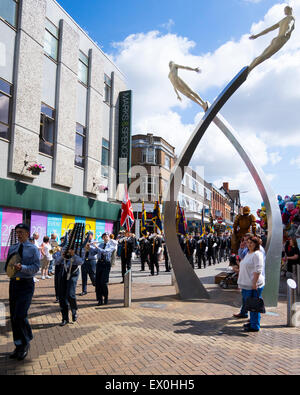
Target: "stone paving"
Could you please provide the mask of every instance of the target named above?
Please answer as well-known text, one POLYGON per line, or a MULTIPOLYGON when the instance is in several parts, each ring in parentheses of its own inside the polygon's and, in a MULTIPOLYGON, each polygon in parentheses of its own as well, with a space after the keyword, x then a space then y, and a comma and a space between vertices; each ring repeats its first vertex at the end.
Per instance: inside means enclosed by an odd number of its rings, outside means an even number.
MULTIPOLYGON (((232 314, 238 312, 241 298, 238 290, 223 290, 213 283, 215 274, 226 269, 227 264, 223 263, 196 271, 210 294, 210 300, 182 302, 175 293, 175 288, 171 284, 171 274, 165 272, 162 263, 160 276, 149 276, 149 272, 139 272, 140 266, 137 262, 133 264, 132 304, 131 308, 125 308, 123 303, 124 287, 120 282, 120 262, 112 268, 109 288, 110 298, 108 306, 96 306, 94 288, 89 283, 88 294, 83 297, 78 296, 79 312, 79 320, 64 327, 59 326, 61 319, 58 304, 54 302, 53 278, 36 283, 35 293, 29 314, 34 336, 28 357, 22 363, 8 359, 8 353, 14 349, 8 318, 8 281, 5 275, 0 275, 0 302, 5 302, 7 326, 0 327, 0 375, 43 375, 89 375, 221 375, 300 374, 300 328, 287 328, 286 323, 286 298, 283 292, 280 296, 280 302, 276 308, 268 308, 262 319, 262 330, 258 333, 245 333, 242 328, 244 320, 233 319, 232 314)), ((81 282, 79 281, 77 291, 81 293, 81 282)))

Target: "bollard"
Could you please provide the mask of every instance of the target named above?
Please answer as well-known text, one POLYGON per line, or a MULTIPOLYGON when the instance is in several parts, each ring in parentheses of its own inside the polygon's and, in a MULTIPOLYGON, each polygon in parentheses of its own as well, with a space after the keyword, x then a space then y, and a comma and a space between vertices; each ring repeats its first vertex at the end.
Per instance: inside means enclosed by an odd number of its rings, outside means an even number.
POLYGON ((124 279, 124 307, 130 307, 131 305, 132 287, 132 273, 130 268, 125 274, 124 279))
POLYGON ((296 314, 296 307, 295 309, 296 303, 296 291, 297 285, 295 281, 291 279, 288 279, 287 282, 287 326, 290 327, 294 327, 295 325, 294 315, 296 314))

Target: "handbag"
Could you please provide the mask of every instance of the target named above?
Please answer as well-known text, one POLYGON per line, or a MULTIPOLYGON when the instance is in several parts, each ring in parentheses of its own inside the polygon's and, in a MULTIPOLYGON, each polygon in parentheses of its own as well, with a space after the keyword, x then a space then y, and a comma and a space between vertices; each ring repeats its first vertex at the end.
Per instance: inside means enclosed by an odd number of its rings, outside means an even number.
POLYGON ((247 311, 259 313, 266 313, 265 307, 263 299, 258 297, 259 296, 252 296, 247 298, 245 304, 245 308, 247 311))

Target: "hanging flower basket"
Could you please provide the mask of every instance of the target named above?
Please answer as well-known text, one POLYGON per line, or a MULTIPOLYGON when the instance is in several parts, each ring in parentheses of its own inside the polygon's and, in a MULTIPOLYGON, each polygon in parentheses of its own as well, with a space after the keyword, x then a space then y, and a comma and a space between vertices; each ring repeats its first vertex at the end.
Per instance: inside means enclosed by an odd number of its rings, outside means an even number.
POLYGON ((43 165, 41 164, 35 164, 31 165, 26 169, 31 172, 32 175, 38 175, 42 172, 45 172, 46 171, 43 165))

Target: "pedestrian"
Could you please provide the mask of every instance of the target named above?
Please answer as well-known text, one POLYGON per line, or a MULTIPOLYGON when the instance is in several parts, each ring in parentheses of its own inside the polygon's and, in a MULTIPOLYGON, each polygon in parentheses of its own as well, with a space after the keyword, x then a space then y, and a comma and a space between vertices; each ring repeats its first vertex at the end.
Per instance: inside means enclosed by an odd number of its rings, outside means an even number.
POLYGON ((83 257, 83 263, 81 267, 82 287, 82 291, 79 296, 83 296, 87 294, 87 285, 88 275, 89 275, 92 285, 95 286, 96 282, 96 266, 97 262, 95 254, 93 252, 95 248, 96 247, 92 244, 94 243, 93 236, 94 235, 92 231, 88 231, 86 235, 86 248, 82 249, 83 253, 82 259, 83 257))
POLYGON ((74 250, 71 249, 67 252, 64 247, 56 258, 56 265, 61 265, 59 278, 58 283, 60 310, 61 308, 62 321, 59 326, 64 326, 69 323, 69 309, 71 310, 72 316, 72 321, 76 322, 78 317, 77 312, 78 309, 76 297, 76 288, 79 275, 79 266, 82 266, 83 260, 80 256, 76 255, 74 250))
POLYGON ((97 254, 96 279, 96 298, 98 302, 98 306, 108 304, 108 290, 109 276, 111 268, 111 256, 113 252, 117 248, 110 241, 109 233, 104 232, 102 235, 103 242, 100 243, 98 247, 96 247, 93 251, 94 254, 97 254))
POLYGON ((55 295, 56 296, 55 303, 58 303, 59 301, 59 279, 62 273, 62 268, 63 266, 57 262, 58 258, 61 256, 61 252, 60 252, 64 244, 65 238, 63 235, 60 239, 60 244, 57 248, 56 246, 56 250, 53 254, 54 275, 54 279, 55 295))
POLYGON ((154 266, 156 269, 156 274, 159 275, 159 256, 161 252, 162 246, 162 239, 155 233, 149 237, 150 241, 150 269, 152 277, 154 274, 154 266))
POLYGON ((184 252, 189 262, 193 268, 194 270, 194 252, 196 247, 196 243, 194 239, 193 238, 192 234, 189 234, 185 241, 185 245, 184 252))
POLYGON ((27 317, 34 292, 34 282, 33 277, 38 271, 40 266, 39 253, 38 248, 28 240, 30 233, 28 225, 20 223, 15 227, 18 243, 10 247, 6 264, 12 259, 14 255, 18 253, 21 263, 15 264, 16 274, 10 279, 9 290, 9 295, 10 317, 15 347, 15 351, 9 355, 11 359, 23 360, 27 356, 31 341, 33 337, 32 331, 27 317))
MULTIPOLYGON (((41 259, 41 256, 40 252, 41 248, 38 242, 39 236, 40 235, 36 232, 34 232, 31 238, 33 238, 33 243, 38 249, 39 251, 39 255, 41 259)), ((39 282, 39 280, 35 275, 33 278, 34 282, 39 282)))
POLYGON ((149 269, 150 267, 150 262, 149 258, 150 248, 150 243, 148 239, 149 234, 147 231, 147 234, 139 239, 140 258, 141 262, 141 271, 145 271, 145 264, 146 262, 149 269))
POLYGON ((121 267, 122 279, 121 283, 124 283, 124 278, 126 271, 127 270, 131 269, 131 263, 132 255, 134 248, 134 241, 132 237, 131 236, 130 232, 126 231, 125 236, 120 238, 118 241, 119 244, 121 244, 121 267))
MULTIPOLYGON (((257 237, 250 237, 247 242, 249 252, 247 254, 244 259, 241 260, 240 265, 238 280, 238 284, 242 291, 243 306, 246 302, 248 297, 261 297, 265 283, 265 279, 263 275, 263 270, 264 264, 263 255, 260 249, 260 243, 257 237)), ((244 325, 244 330, 248 332, 258 332, 260 329, 260 313, 254 312, 250 312, 250 323, 244 325)))
POLYGON ((118 243, 115 239, 114 233, 113 235, 112 232, 109 236, 110 238, 110 242, 115 248, 112 253, 111 258, 111 266, 114 266, 115 265, 116 257, 117 253, 118 243))
POLYGON ((300 263, 300 254, 297 243, 296 239, 290 237, 285 244, 284 251, 285 252, 284 261, 287 265, 287 277, 288 277, 292 278, 296 273, 296 265, 300 263))
POLYGON ((41 248, 41 253, 42 257, 41 262, 41 276, 42 280, 48 279, 51 278, 48 273, 48 270, 50 262, 50 256, 52 260, 52 255, 50 254, 51 246, 49 242, 49 238, 50 237, 46 236, 43 238, 43 242, 41 248))
POLYGON ((200 269, 202 268, 202 264, 203 262, 203 267, 206 268, 206 258, 205 253, 207 245, 206 239, 203 235, 197 243, 196 248, 196 252, 198 263, 198 268, 200 269))
POLYGON ((50 276, 54 275, 54 269, 53 265, 54 263, 51 251, 53 251, 56 247, 57 249, 58 244, 57 239, 57 234, 53 233, 52 233, 50 237, 50 238, 49 242, 51 246, 50 255, 50 259, 48 271, 48 275, 50 276))

